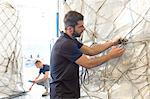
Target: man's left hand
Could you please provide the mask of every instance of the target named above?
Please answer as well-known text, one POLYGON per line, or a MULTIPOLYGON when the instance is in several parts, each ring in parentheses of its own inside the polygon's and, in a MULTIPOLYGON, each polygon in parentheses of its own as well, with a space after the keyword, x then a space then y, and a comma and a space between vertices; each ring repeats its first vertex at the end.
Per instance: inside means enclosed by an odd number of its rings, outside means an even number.
POLYGON ((39 81, 36 80, 32 81, 32 83, 39 83, 37 82, 39 81))
POLYGON ((120 38, 116 38, 112 40, 113 44, 113 46, 115 46, 119 44, 124 44, 129 40, 126 39, 120 38))

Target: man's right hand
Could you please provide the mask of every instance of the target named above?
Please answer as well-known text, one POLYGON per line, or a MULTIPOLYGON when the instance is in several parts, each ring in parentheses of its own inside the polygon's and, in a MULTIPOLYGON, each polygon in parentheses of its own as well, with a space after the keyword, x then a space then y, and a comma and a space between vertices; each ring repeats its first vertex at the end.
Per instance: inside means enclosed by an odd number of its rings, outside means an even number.
POLYGON ((108 54, 108 56, 109 54, 111 58, 116 58, 122 56, 123 52, 124 54, 125 49, 116 47, 117 46, 113 46, 111 50, 108 54))

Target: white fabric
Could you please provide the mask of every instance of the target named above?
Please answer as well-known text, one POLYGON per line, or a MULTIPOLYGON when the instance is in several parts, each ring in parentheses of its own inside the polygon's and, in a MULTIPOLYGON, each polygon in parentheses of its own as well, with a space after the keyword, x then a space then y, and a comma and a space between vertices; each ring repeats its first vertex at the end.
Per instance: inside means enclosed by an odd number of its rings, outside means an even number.
MULTIPOLYGON (((106 99, 150 99, 150 77, 149 79, 150 71, 149 67, 150 65, 150 26, 150 0, 66 0, 66 2, 59 2, 60 8, 59 7, 60 17, 60 30, 63 30, 63 17, 66 12, 70 10, 75 10, 81 12, 85 17, 84 21, 86 29, 83 35, 83 43, 89 45, 89 46, 93 43, 101 43, 113 38, 118 35, 124 38, 128 39, 127 45, 123 46, 126 50, 125 54, 120 58, 114 59, 106 63, 101 66, 88 70, 89 75, 81 86, 82 91, 81 95, 83 99, 101 99, 99 98, 106 99)), ((102 53, 101 55, 105 54, 109 51, 102 53)))

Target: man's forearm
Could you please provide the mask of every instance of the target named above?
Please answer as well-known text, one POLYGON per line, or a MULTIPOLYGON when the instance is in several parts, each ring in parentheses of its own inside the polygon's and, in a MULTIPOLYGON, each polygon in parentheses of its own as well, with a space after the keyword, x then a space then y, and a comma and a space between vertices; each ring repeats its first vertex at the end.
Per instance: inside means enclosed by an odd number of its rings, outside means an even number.
POLYGON ((103 44, 97 44, 90 47, 89 47, 85 45, 84 45, 79 49, 86 55, 90 55, 91 56, 96 55, 105 50, 111 47, 111 45, 112 47, 114 43, 110 41, 108 42, 107 42, 103 44))
POLYGON ((87 66, 87 68, 91 68, 96 67, 110 60, 111 59, 113 58, 108 54, 107 55, 103 55, 103 56, 92 59, 88 61, 89 66, 87 66))
POLYGON ((49 78, 44 77, 42 78, 37 80, 36 83, 44 81, 49 78))
POLYGON ((40 75, 39 73, 39 75, 34 79, 38 79, 40 75))
POLYGON ((113 47, 113 42, 109 41, 107 42, 106 42, 103 44, 98 44, 91 47, 92 49, 93 51, 94 49, 94 55, 96 55, 105 50, 111 47, 112 45, 113 47))
POLYGON ((82 66, 86 68, 92 68, 102 64, 107 61, 113 58, 115 58, 119 57, 123 54, 125 50, 122 48, 113 47, 111 50, 112 51, 108 51, 110 52, 106 55, 100 56, 102 57, 96 57, 91 59, 89 58, 85 55, 84 54, 74 62, 76 63, 77 63, 77 64, 82 66))

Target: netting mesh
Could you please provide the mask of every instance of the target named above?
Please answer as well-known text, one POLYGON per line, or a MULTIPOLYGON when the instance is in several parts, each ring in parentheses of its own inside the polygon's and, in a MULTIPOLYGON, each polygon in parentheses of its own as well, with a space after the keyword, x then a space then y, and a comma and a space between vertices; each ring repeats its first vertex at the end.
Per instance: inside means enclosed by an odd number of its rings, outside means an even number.
MULTIPOLYGON (((90 46, 96 43, 102 43, 114 37, 119 35, 120 37, 128 39, 127 45, 122 45, 126 50, 124 55, 120 58, 114 59, 98 67, 91 69, 87 69, 89 70, 83 69, 81 72, 81 98, 84 99, 150 99, 150 41, 150 0, 60 0, 59 4, 60 20, 60 30, 64 30, 63 23, 63 17, 66 12, 70 10, 75 10, 82 13, 85 17, 84 21, 86 30, 81 38, 83 43, 90 46)), ((110 49, 102 53, 98 56, 105 55, 110 49)))
POLYGON ((9 97, 15 94, 17 94, 24 90, 23 89, 22 85, 23 87, 21 76, 22 61, 21 54, 21 37, 19 29, 20 29, 20 26, 18 18, 18 14, 17 12, 10 4, 6 3, 1 3, 0 6, 0 98, 3 97, 9 97))

